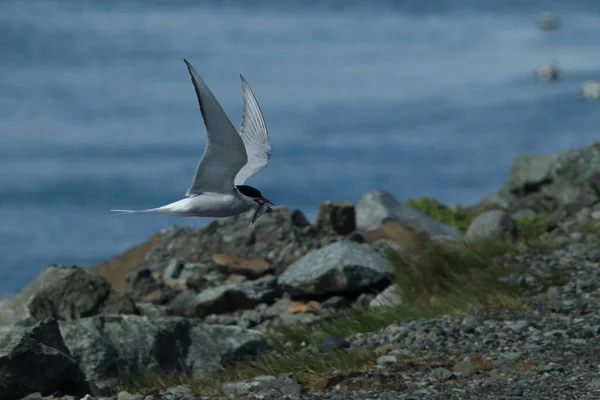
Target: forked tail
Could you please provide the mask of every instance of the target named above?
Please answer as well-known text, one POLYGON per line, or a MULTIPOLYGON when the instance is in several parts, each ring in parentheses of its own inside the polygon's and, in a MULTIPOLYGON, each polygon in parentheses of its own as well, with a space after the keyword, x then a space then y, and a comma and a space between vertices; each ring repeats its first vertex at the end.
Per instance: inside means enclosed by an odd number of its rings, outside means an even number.
POLYGON ((159 210, 155 208, 154 209, 136 210, 123 210, 117 209, 113 210, 109 210, 112 214, 110 215, 116 215, 130 213, 152 212, 159 210))

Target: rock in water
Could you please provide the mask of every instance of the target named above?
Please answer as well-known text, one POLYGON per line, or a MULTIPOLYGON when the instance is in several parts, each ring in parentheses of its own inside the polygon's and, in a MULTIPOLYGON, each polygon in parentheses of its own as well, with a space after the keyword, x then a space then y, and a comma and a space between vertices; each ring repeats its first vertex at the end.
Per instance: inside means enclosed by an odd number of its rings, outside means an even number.
POLYGON ((471 223, 465 234, 465 239, 472 240, 476 239, 501 238, 516 239, 518 236, 518 231, 515 222, 510 216, 509 214, 501 210, 491 210, 478 215, 471 223))
POLYGON ((353 232, 356 228, 356 215, 354 205, 348 201, 324 201, 319 206, 315 225, 329 229, 341 235, 345 235, 353 232))
POLYGON ((200 375, 217 370, 224 364, 247 360, 265 346, 265 339, 260 332, 232 326, 224 326, 204 324, 197 320, 175 317, 150 318, 131 315, 95 316, 94 317, 60 323, 60 330, 67 346, 83 370, 89 382, 94 383, 103 395, 111 395, 116 394, 120 377, 134 377, 142 373, 154 371, 182 371, 200 375))
POLYGON ((134 302, 126 295, 114 288, 100 276, 85 268, 51 265, 40 274, 15 296, 6 302, 0 309, 0 325, 32 325, 41 320, 48 318, 54 318, 64 320, 70 320, 100 314, 133 314, 137 313, 134 302))
POLYGON ((539 67, 536 71, 536 75, 537 79, 543 82, 552 82, 556 81, 560 78, 561 72, 560 67, 555 64, 549 64, 539 67))
POLYGON ((390 193, 380 190, 364 194, 356 207, 357 226, 359 230, 364 231, 372 230, 378 228, 382 222, 391 219, 397 220, 415 230, 416 231, 424 231, 431 235, 446 235, 459 237, 463 236, 457 228, 443 224, 414 208, 407 203, 396 200, 390 193))
POLYGON ((320 249, 312 251, 288 267, 278 279, 279 286, 285 291, 292 295, 319 295, 341 293, 355 293, 389 280, 391 272, 386 259, 377 251, 367 246, 353 242, 337 242, 320 249))
POLYGON ((587 100, 592 101, 600 99, 600 82, 593 80, 586 80, 582 86, 582 91, 583 97, 587 100))
POLYGON ((3 400, 16 400, 34 392, 39 392, 43 395, 47 396, 57 391, 70 395, 83 396, 91 391, 90 386, 86 383, 84 375, 63 342, 56 320, 49 319, 38 323, 32 328, 14 327, 0 339, 0 393, 3 400))
POLYGON ((538 20, 538 24, 539 28, 546 31, 551 30, 558 28, 559 24, 559 20, 558 15, 550 11, 546 11, 541 13, 538 20))

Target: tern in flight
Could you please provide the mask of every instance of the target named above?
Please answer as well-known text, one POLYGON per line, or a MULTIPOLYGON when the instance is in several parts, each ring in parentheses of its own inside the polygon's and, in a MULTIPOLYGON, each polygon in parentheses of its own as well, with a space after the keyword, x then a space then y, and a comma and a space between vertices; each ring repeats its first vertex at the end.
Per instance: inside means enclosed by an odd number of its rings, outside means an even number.
POLYGON ((244 104, 243 117, 240 132, 238 133, 210 89, 192 65, 184 59, 190 74, 206 129, 208 141, 195 173, 192 183, 186 193, 186 198, 157 208, 142 210, 110 210, 118 213, 157 212, 180 216, 212 217, 216 218, 238 215, 258 205, 250 226, 263 214, 271 210, 274 204, 263 196, 260 190, 244 183, 250 176, 268 165, 271 152, 270 140, 262 113, 253 92, 244 77, 240 74, 244 104))

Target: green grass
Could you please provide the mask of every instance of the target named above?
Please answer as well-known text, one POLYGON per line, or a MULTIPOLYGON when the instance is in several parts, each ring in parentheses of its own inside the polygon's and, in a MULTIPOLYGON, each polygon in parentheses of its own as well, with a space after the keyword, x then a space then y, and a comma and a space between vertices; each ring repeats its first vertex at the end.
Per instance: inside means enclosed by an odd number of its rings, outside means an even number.
POLYGON ((244 365, 229 367, 208 377, 199 379, 180 373, 167 374, 163 373, 149 373, 143 376, 132 379, 122 379, 120 389, 133 393, 147 393, 152 390, 163 389, 179 385, 187 385, 196 395, 211 396, 222 396, 221 387, 222 383, 244 380, 263 375, 270 375, 277 376, 284 373, 295 372, 299 380, 307 387, 312 387, 320 380, 324 373, 351 370, 372 364, 377 357, 374 352, 362 349, 349 349, 320 354, 316 354, 309 351, 289 351, 264 355, 254 362, 244 365))
POLYGON ((461 231, 465 232, 471 222, 475 217, 477 213, 464 210, 462 207, 458 206, 451 208, 432 198, 423 196, 417 199, 409 199, 408 202, 410 205, 434 219, 445 224, 457 227, 461 231))
MULTIPOLYGON (((442 223, 453 226, 465 233, 471 223, 482 211, 470 211, 458 205, 452 208, 430 197, 421 197, 417 199, 409 199, 408 203, 415 208, 436 220, 442 223)), ((552 225, 545 214, 538 214, 531 217, 524 217, 516 218, 515 222, 519 231, 522 240, 530 240, 538 238, 541 234, 547 231, 552 225)))
POLYGON ((357 333, 373 331, 383 328, 399 320, 411 318, 429 318, 444 315, 453 315, 467 313, 471 306, 514 308, 522 295, 511 288, 498 282, 498 277, 513 271, 497 262, 496 258, 516 249, 516 244, 501 240, 491 240, 467 244, 460 242, 450 245, 442 245, 433 243, 418 254, 403 255, 390 252, 389 257, 394 273, 394 281, 402 290, 403 304, 392 307, 353 309, 347 311, 340 316, 318 322, 309 326, 288 326, 279 328, 275 337, 278 344, 288 347, 300 348, 305 345, 319 343, 327 336, 338 336, 347 337, 357 333))

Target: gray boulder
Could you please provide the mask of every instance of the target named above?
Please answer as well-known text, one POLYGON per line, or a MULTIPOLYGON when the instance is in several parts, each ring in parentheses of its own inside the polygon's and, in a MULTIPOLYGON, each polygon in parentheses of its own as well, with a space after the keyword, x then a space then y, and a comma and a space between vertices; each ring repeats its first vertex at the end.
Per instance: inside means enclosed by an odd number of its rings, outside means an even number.
POLYGON ((416 209, 407 203, 399 201, 386 191, 379 190, 364 194, 356 207, 357 228, 362 231, 366 231, 378 228, 381 223, 390 219, 397 220, 408 226, 416 231, 424 231, 432 235, 446 235, 458 237, 462 236, 460 230, 454 227, 440 223, 432 218, 416 209))
POLYGON ((391 307, 396 306, 402 304, 402 291, 400 287, 396 284, 392 284, 383 291, 376 296, 370 303, 370 307, 391 307))
POLYGON ((508 202, 510 211, 529 208, 536 212, 552 212, 560 208, 575 210, 592 205, 600 201, 600 144, 595 143, 587 147, 574 149, 563 152, 543 155, 520 155, 516 157, 511 166, 509 175, 498 194, 508 202))
POLYGON ((67 346, 83 370, 89 382, 93 382, 104 396, 116 394, 120 377, 129 377, 152 371, 170 372, 177 371, 201 375, 218 370, 222 365, 249 359, 265 346, 265 339, 260 332, 237 327, 204 324, 197 320, 178 317, 163 317, 150 319, 146 317, 127 315, 96 316, 94 317, 60 323, 60 330, 67 346))
POLYGON ((41 320, 48 318, 54 318, 62 320, 70 320, 100 314, 134 314, 138 312, 133 301, 126 295, 114 288, 103 278, 87 269, 76 267, 69 268, 63 266, 51 265, 42 272, 19 293, 4 303, 0 308, 0 325, 19 325, 30 326, 41 320))
POLYGON ((278 278, 278 284, 281 289, 292 295, 319 295, 339 293, 355 293, 387 281, 391 275, 391 271, 386 260, 380 253, 366 245, 346 241, 334 243, 309 253, 289 266, 278 278))
POLYGON ((507 212, 500 210, 491 210, 478 215, 470 224, 465 235, 465 239, 469 240, 493 238, 501 238, 516 239, 518 236, 518 231, 515 222, 507 212))
POLYGON ((269 303, 273 301, 278 294, 276 286, 277 279, 272 275, 267 275, 259 279, 233 284, 225 284, 212 288, 208 288, 197 294, 191 291, 184 291, 174 298, 169 307, 177 314, 190 317, 200 317, 212 314, 217 314, 244 309, 251 309, 261 303, 269 303))
POLYGON ((0 393, 3 400, 19 399, 31 393, 38 392, 42 395, 47 396, 57 391, 70 395, 83 396, 91 391, 83 373, 65 345, 61 336, 56 320, 51 319, 40 322, 32 328, 14 327, 4 332, 0 340, 0 393))

